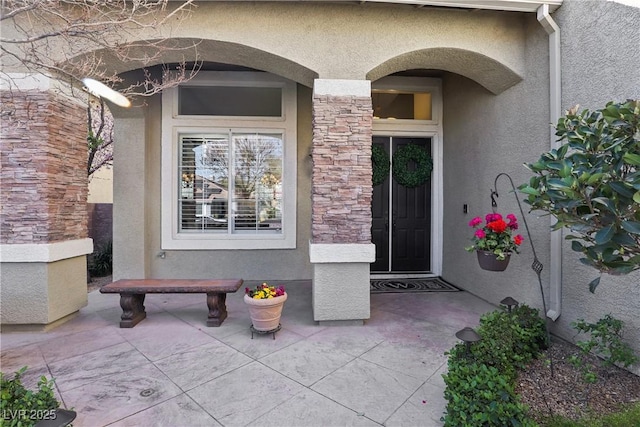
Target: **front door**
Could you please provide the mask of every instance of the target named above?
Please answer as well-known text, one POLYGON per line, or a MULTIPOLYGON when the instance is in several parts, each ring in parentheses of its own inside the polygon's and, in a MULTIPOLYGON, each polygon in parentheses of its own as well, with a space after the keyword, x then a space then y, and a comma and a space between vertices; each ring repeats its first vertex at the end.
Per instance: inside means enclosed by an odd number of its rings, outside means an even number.
MULTIPOLYGON (((389 174, 385 181, 373 188, 372 211, 372 240, 376 247, 376 260, 371 266, 371 271, 376 273, 431 272, 431 184, 430 180, 416 187, 408 188, 398 183, 393 177, 393 166, 391 166, 389 174)), ((375 136, 372 144, 380 146, 388 153, 390 162, 394 153, 405 145, 412 144, 424 147, 430 154, 432 138, 390 137, 375 136)), ((416 166, 412 161, 406 166, 410 170, 416 166)))

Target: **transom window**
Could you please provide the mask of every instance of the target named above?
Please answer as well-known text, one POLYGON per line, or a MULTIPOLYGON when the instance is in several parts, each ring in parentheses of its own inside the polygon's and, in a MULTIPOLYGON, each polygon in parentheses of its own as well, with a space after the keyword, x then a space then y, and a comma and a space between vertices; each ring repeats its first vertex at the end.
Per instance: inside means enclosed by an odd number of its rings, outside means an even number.
POLYGON ((373 115, 375 119, 432 120, 432 97, 430 92, 409 92, 374 90, 372 92, 373 115))
POLYGON ((282 87, 216 86, 180 86, 179 91, 179 115, 232 116, 282 117, 282 87))
POLYGON ((162 249, 233 249, 296 248, 296 106, 295 83, 266 73, 250 72, 201 72, 187 84, 163 91, 162 180, 162 249))

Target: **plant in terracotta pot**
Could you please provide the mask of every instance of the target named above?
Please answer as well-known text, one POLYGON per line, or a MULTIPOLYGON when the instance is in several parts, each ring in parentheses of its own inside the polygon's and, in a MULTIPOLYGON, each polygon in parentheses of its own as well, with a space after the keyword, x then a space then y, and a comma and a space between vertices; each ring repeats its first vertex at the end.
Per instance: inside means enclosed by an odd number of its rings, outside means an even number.
POLYGON ((264 282, 253 289, 245 288, 245 293, 244 300, 249 309, 250 315, 252 321, 253 329, 260 332, 267 332, 277 330, 280 324, 280 319, 284 303, 287 299, 287 294, 283 285, 277 287, 271 286, 264 282))
POLYGON ((480 268, 491 271, 504 271, 508 264, 512 253, 519 253, 518 248, 525 239, 519 234, 513 235, 514 231, 518 229, 518 222, 515 214, 508 214, 505 220, 501 214, 497 213, 490 213, 485 216, 484 222, 481 217, 475 217, 468 223, 475 231, 472 238, 473 244, 465 248, 468 252, 476 251, 480 268))

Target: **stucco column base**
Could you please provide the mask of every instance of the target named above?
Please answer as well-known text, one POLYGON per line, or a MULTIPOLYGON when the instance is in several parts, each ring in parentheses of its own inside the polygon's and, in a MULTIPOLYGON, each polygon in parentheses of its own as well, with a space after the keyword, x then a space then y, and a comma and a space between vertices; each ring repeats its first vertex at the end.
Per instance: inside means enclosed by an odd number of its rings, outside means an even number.
POLYGON ((74 313, 87 305, 87 267, 86 254, 93 251, 92 239, 80 239, 80 240, 40 245, 31 244, 19 245, 0 245, 1 264, 0 291, 0 327, 3 332, 14 330, 46 330, 72 318, 74 313))
POLYGON ((312 300, 314 319, 324 325, 347 324, 361 323, 370 317, 370 263, 375 260, 375 244, 315 244, 311 243, 309 248, 310 260, 313 266, 312 293, 312 300))

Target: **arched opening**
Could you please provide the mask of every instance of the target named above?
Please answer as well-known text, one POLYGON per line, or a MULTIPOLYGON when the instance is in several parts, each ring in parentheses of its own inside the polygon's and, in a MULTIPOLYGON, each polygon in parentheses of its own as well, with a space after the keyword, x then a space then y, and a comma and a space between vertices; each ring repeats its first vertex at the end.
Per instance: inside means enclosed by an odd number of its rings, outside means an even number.
POLYGON ((392 58, 376 67, 367 73, 367 78, 374 81, 388 75, 409 70, 426 69, 447 71, 461 75, 473 80, 494 94, 499 94, 522 80, 521 75, 506 65, 492 58, 476 52, 455 48, 443 48, 432 48, 410 52, 392 58))

